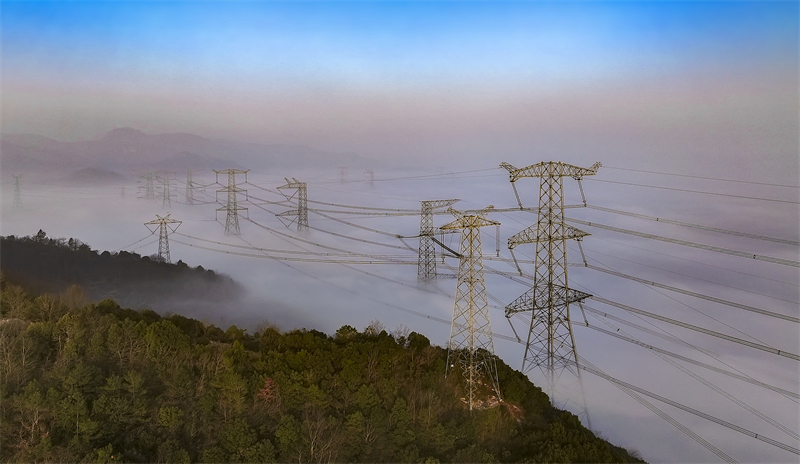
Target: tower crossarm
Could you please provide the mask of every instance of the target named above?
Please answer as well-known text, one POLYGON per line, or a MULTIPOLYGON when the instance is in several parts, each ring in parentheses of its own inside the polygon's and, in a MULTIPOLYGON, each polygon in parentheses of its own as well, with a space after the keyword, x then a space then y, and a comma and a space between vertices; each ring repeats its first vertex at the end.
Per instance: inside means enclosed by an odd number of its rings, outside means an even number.
MULTIPOLYGON (((526 311, 547 310, 550 305, 555 309, 565 308, 569 303, 578 302, 591 297, 591 294, 568 288, 558 285, 552 285, 552 292, 548 292, 549 288, 547 282, 542 282, 532 287, 522 295, 512 302, 505 306, 505 315, 508 318, 517 313, 526 311)), ((559 310, 557 314, 563 314, 559 310)))
POLYGON ((284 179, 287 181, 286 185, 283 185, 276 188, 281 189, 297 189, 306 187, 306 183, 305 182, 301 182, 294 178, 291 181, 287 178, 284 179))
POLYGON ((170 229, 174 232, 178 228, 182 221, 176 220, 170 218, 170 213, 165 216, 161 216, 157 215, 157 219, 144 223, 152 233, 155 233, 155 229, 152 229, 149 227, 150 225, 159 226, 163 224, 167 225, 174 224, 178 224, 173 228, 170 226, 170 229))
POLYGON ((219 170, 213 169, 213 173, 214 172, 218 174, 245 174, 249 172, 250 171, 249 169, 245 170, 237 169, 229 169, 219 170))
POLYGON ((499 165, 509 171, 509 176, 512 183, 523 177, 572 177, 578 179, 588 175, 595 175, 597 171, 602 165, 599 161, 589 168, 584 168, 560 162, 542 162, 522 168, 517 168, 508 163, 504 162, 499 165))
POLYGON ((448 234, 459 233, 459 229, 449 229, 433 228, 431 234, 429 235, 444 234, 448 234))
POLYGON ((444 230, 459 229, 465 229, 471 227, 500 226, 499 222, 484 218, 484 216, 494 209, 494 205, 490 205, 474 214, 465 214, 452 208, 447 208, 447 212, 456 217, 457 219, 438 228, 444 230))
POLYGON ((566 225, 563 227, 562 234, 555 236, 549 235, 546 230, 542 230, 537 223, 512 236, 508 240, 508 248, 511 249, 521 244, 571 239, 578 239, 592 234, 590 234, 574 227, 566 225))
POLYGON ((499 222, 487 219, 484 216, 490 212, 494 207, 491 205, 473 215, 468 215, 448 207, 448 211, 456 217, 456 220, 439 227, 439 229, 446 230, 472 228, 477 228, 492 225, 500 225, 499 222))
POLYGON ((273 214, 277 217, 283 217, 296 216, 299 214, 299 210, 295 209, 296 210, 289 210, 279 213, 278 213, 273 214))
POLYGON ((422 207, 423 209, 427 209, 431 210, 453 205, 461 199, 446 199, 444 200, 429 200, 421 201, 422 207))

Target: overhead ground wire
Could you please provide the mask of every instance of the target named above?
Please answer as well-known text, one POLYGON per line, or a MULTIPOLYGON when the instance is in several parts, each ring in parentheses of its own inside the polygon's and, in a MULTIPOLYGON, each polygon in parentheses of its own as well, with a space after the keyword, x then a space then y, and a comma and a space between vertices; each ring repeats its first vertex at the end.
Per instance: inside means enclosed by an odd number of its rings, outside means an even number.
POLYGON ((656 186, 626 182, 606 180, 593 178, 586 178, 585 180, 596 182, 598 182, 643 187, 666 190, 709 195, 722 196, 726 197, 744 199, 782 203, 791 204, 800 204, 800 201, 765 198, 740 195, 722 193, 708 192, 686 189, 671 187, 656 186))
POLYGON ((771 183, 750 181, 718 178, 712 177, 693 175, 673 173, 636 169, 607 166, 605 164, 602 168, 607 169, 622 170, 627 171, 674 176, 699 179, 720 181, 760 185, 793 188, 800 188, 800 186, 794 185, 779 184, 771 183))
POLYGON ((568 217, 565 221, 574 223, 630 235, 638 236, 644 238, 656 240, 721 253, 768 262, 789 266, 800 267, 800 262, 734 250, 682 240, 665 237, 631 230, 627 229, 599 224, 595 222, 586 221, 568 217))
POLYGON ((796 246, 800 246, 800 242, 792 240, 776 238, 734 231, 718 228, 689 223, 673 220, 645 215, 592 205, 587 205, 587 208, 622 215, 664 223, 672 224, 687 227, 714 232, 768 241, 796 246))

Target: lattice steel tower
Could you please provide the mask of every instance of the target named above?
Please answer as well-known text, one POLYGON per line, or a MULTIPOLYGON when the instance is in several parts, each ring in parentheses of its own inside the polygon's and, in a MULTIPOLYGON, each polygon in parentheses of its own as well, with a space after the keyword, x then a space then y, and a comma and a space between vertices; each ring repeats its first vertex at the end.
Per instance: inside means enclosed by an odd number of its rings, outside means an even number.
POLYGON ((194 191, 196 184, 193 180, 192 175, 193 171, 200 171, 198 170, 187 169, 186 181, 185 194, 188 204, 193 205, 194 203, 194 191))
POLYGON ((182 222, 174 219, 170 219, 170 214, 163 217, 156 215, 157 219, 143 224, 153 233, 155 233, 155 227, 151 228, 150 226, 158 226, 159 232, 159 248, 158 252, 159 260, 167 263, 171 263, 168 239, 168 234, 176 231, 182 222))
POLYGON ((581 377, 576 367, 578 358, 573 335, 568 304, 582 301, 592 295, 569 288, 567 276, 567 260, 566 239, 580 239, 589 234, 564 223, 563 177, 572 177, 579 181, 584 175, 594 175, 601 164, 596 163, 588 169, 558 162, 543 162, 518 169, 504 162, 501 166, 509 171, 512 184, 522 177, 540 177, 539 213, 537 223, 514 235, 507 240, 510 251, 519 244, 536 243, 536 251, 533 287, 504 308, 507 319, 518 312, 531 311, 532 316, 522 368, 523 374, 538 366, 549 379, 551 395, 558 377, 565 368, 581 377))
POLYGON ((138 177, 145 180, 144 194, 144 198, 150 200, 155 199, 154 177, 154 173, 149 171, 138 177))
POLYGON ((171 199, 174 195, 171 193, 172 189, 171 183, 170 172, 164 171, 162 176, 157 176, 161 182, 160 193, 162 200, 162 208, 171 207, 171 199))
POLYGON ((291 210, 276 214, 277 217, 296 216, 296 219, 291 221, 287 227, 296 220, 297 224, 297 231, 308 230, 307 190, 307 185, 305 182, 301 182, 294 178, 291 181, 287 178, 285 178, 288 184, 278 187, 279 190, 284 189, 297 189, 292 195, 288 196, 282 192, 281 192, 290 202, 296 195, 298 208, 295 210, 291 210))
MULTIPOLYGON (((421 201, 421 217, 419 237, 418 262, 418 279, 424 281, 429 281, 437 278, 435 247, 435 240, 434 236, 437 231, 442 231, 434 228, 433 221, 433 210, 449 206, 459 201, 459 199, 448 199, 446 200, 435 200, 421 201)), ((450 230, 447 232, 455 232, 458 230, 450 230)))
POLYGON ((15 209, 21 209, 23 205, 22 203, 21 196, 20 183, 21 175, 13 175, 14 179, 14 200, 13 205, 15 209))
POLYGON ((218 174, 227 174, 228 178, 228 187, 216 191, 218 192, 227 192, 227 201, 226 206, 217 209, 216 211, 226 211, 225 235, 240 235, 240 228, 239 224, 238 211, 243 210, 247 210, 247 208, 238 206, 237 199, 237 193, 246 193, 246 190, 236 187, 236 174, 245 174, 245 184, 247 181, 247 173, 250 170, 227 169, 223 170, 214 170, 218 182, 218 174))
POLYGON ((440 227, 444 230, 461 230, 460 260, 458 274, 458 281, 449 343, 446 371, 451 367, 451 359, 457 358, 467 385, 466 390, 469 407, 471 412, 479 385, 484 384, 481 377, 487 377, 499 400, 500 398, 499 383, 494 352, 483 269, 480 233, 480 227, 499 224, 498 222, 486 219, 485 215, 494 208, 490 206, 471 216, 449 208, 448 211, 455 216, 456 220, 440 227))

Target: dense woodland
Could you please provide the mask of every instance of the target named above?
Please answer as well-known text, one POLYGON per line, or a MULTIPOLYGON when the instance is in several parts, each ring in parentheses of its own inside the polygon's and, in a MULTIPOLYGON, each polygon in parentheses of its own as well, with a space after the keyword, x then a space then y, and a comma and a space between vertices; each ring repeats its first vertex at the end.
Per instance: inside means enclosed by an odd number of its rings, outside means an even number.
POLYGON ((88 244, 73 238, 49 238, 46 232, 41 230, 32 237, 0 236, 0 267, 7 278, 37 292, 46 293, 59 293, 76 284, 84 289, 93 301, 112 298, 124 307, 168 309, 166 302, 192 299, 213 302, 229 301, 242 293, 242 288, 229 277, 217 274, 200 266, 193 268, 180 261, 174 265, 160 261, 157 255, 146 256, 124 251, 116 253, 94 251, 88 244))
POLYGON ((0 346, 2 462, 545 462, 641 462, 626 451, 592 435, 573 414, 552 408, 546 395, 522 374, 497 361, 503 402, 470 413, 463 399, 463 382, 457 370, 445 378, 446 351, 418 333, 400 329, 390 334, 376 321, 362 331, 344 325, 332 336, 305 328, 284 333, 266 324, 252 334, 233 325, 226 330, 178 315, 162 316, 151 310, 126 310, 109 298, 94 304, 80 287, 74 286, 58 294, 42 294, 3 276, 0 346))

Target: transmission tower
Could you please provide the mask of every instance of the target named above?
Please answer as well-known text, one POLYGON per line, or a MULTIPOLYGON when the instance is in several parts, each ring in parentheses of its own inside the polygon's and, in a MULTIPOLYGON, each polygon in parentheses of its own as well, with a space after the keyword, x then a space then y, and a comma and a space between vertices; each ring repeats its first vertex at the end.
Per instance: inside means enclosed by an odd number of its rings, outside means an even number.
POLYGON ((171 207, 171 197, 174 196, 171 192, 172 189, 171 184, 170 172, 164 171, 162 176, 157 176, 161 183, 160 191, 160 195, 162 199, 162 208, 171 207))
POLYGON ((159 233, 159 245, 158 256, 160 261, 168 263, 171 263, 168 238, 169 233, 175 232, 182 222, 174 219, 170 219, 170 213, 163 217, 156 215, 157 219, 143 224, 154 234, 157 226, 159 233))
MULTIPOLYGON (((307 190, 307 185, 305 182, 301 182, 294 178, 291 181, 287 178, 285 178, 288 184, 278 187, 279 190, 284 189, 293 189, 297 190, 289 197, 285 193, 281 192, 287 200, 292 200, 296 195, 298 207, 296 210, 291 210, 276 214, 277 217, 296 216, 297 230, 299 231, 308 229, 307 190)), ((286 226, 288 227, 296 220, 293 220, 286 226)))
POLYGON ((449 343, 446 370, 455 365, 455 359, 451 362, 451 356, 458 359, 461 366, 463 376, 467 384, 466 391, 470 411, 472 411, 476 393, 484 375, 488 377, 495 392, 500 400, 499 383, 494 353, 483 268, 480 227, 499 224, 498 222, 486 219, 485 215, 492 210, 492 205, 471 216, 448 207, 448 211, 455 216, 456 220, 440 227, 444 230, 461 230, 461 241, 457 288, 449 343))
POLYGON ((217 211, 226 211, 225 235, 240 235, 240 228, 239 224, 238 211, 248 209, 243 207, 239 207, 237 203, 237 193, 246 193, 246 190, 236 187, 236 174, 245 174, 245 182, 247 182, 247 173, 250 170, 226 169, 224 170, 213 170, 217 176, 217 183, 219 174, 227 174, 228 178, 228 187, 216 191, 218 192, 227 192, 227 202, 226 206, 217 209, 217 211))
POLYGON ((579 303, 592 295, 568 288, 566 239, 580 240, 590 234, 565 224, 564 215, 563 177, 571 177, 579 181, 584 175, 594 175, 601 164, 597 163, 588 169, 558 162, 543 162, 518 169, 504 162, 500 165, 510 172, 510 178, 516 194, 514 182, 523 177, 540 177, 539 209, 537 223, 508 238, 508 247, 513 257, 513 248, 521 244, 536 243, 536 249, 533 287, 504 308, 507 319, 519 312, 531 311, 532 315, 522 367, 523 374, 536 367, 540 368, 549 381, 550 394, 552 400, 555 383, 565 368, 577 376, 580 382, 580 372, 577 368, 578 356, 571 324, 569 303, 579 303))
POLYGON ((121 198, 125 198, 125 188, 126 187, 122 186, 120 188, 120 194, 121 198))
POLYGON ((340 178, 340 183, 344 184, 346 181, 347 167, 338 167, 340 178))
MULTIPOLYGON (((196 184, 194 182, 192 178, 192 174, 193 170, 191 169, 187 169, 186 184, 186 188, 185 195, 187 199, 187 203, 193 205, 194 203, 194 199, 193 195, 196 184)), ((198 169, 194 171, 199 171, 198 169)))
POLYGON ((155 199, 154 176, 153 172, 148 171, 138 177, 145 180, 144 193, 144 198, 150 200, 155 199))
POLYGON ((22 204, 21 196, 20 183, 21 175, 13 175, 14 179, 15 179, 14 184, 14 201, 13 205, 15 209, 21 209, 23 205, 22 204))
POLYGON ((368 169, 368 170, 365 171, 364 174, 369 181, 370 185, 370 187, 374 187, 374 173, 373 171, 368 169))
MULTIPOLYGON (((459 199, 448 199, 446 200, 435 200, 421 201, 421 217, 419 237, 418 266, 418 280, 427 281, 433 280, 437 278, 435 247, 436 240, 434 236, 437 231, 434 227, 433 222, 433 210, 450 206, 459 201, 459 199)), ((457 230, 448 230, 448 232, 456 232, 457 230)), ((440 227, 439 231, 444 232, 440 227)))

